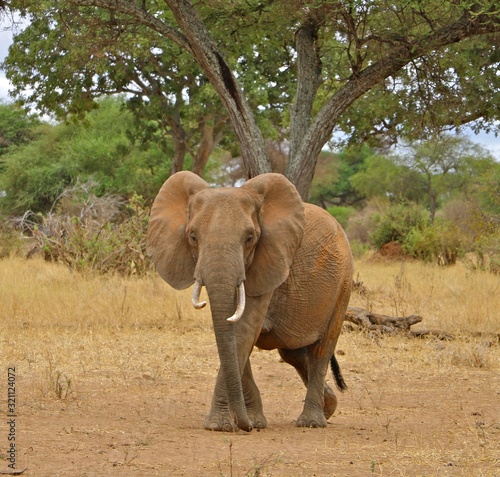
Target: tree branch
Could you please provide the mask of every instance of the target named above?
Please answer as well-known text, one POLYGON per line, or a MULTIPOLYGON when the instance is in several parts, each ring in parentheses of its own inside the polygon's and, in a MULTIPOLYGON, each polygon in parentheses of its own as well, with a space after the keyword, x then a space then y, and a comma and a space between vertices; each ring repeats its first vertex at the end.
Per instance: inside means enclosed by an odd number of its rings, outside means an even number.
POLYGON ((271 171, 270 163, 267 157, 262 136, 245 96, 230 69, 195 8, 188 0, 165 0, 174 15, 179 26, 185 34, 192 49, 192 53, 195 58, 221 98, 226 107, 233 127, 238 139, 243 160, 249 177, 271 171))
POLYGON ((358 75, 352 77, 330 98, 319 112, 304 136, 295 160, 298 165, 289 179, 296 185, 302 197, 307 197, 309 188, 314 172, 318 156, 324 144, 330 139, 332 132, 340 117, 356 100, 376 85, 397 72, 411 61, 432 51, 440 49, 447 45, 455 43, 469 37, 500 31, 500 17, 496 16, 482 15, 473 16, 466 11, 460 19, 453 24, 436 31, 417 41, 411 42, 404 42, 390 50, 385 57, 360 71, 358 75))
POLYGON ((132 17, 139 23, 150 28, 165 37, 169 39, 188 52, 192 53, 190 45, 185 36, 180 32, 148 12, 137 3, 132 1, 122 0, 70 0, 70 3, 76 6, 93 6, 105 9, 111 12, 118 12, 132 17))

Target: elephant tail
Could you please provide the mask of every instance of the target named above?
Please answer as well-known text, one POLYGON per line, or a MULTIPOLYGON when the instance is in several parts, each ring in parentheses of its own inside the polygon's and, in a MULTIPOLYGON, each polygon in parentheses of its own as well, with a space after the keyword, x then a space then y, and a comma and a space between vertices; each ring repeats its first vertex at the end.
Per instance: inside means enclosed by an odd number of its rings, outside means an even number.
POLYGON ((345 382, 341 373, 340 367, 335 355, 336 354, 333 354, 330 360, 331 369, 335 380, 336 384, 340 391, 343 391, 347 389, 347 386, 345 382))

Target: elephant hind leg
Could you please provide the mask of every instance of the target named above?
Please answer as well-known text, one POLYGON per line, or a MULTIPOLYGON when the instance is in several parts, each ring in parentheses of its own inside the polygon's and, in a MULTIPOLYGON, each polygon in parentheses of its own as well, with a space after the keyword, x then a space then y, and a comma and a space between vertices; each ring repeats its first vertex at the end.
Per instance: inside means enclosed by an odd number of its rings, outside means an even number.
POLYGON ((297 421, 297 425, 303 427, 325 427, 327 419, 333 414, 337 407, 337 398, 334 392, 325 381, 327 362, 326 358, 321 360, 316 357, 314 352, 307 347, 293 350, 283 349, 278 350, 283 360, 295 368, 305 385, 307 389, 306 399, 303 413, 297 421), (319 415, 319 410, 322 415, 319 415))

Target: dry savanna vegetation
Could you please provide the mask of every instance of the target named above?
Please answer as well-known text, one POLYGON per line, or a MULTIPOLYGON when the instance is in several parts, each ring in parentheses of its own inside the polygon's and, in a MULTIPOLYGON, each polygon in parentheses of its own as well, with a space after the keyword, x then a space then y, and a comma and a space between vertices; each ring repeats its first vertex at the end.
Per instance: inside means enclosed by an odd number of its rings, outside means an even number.
POLYGON ((305 390, 294 370, 279 361, 277 353, 255 351, 252 357, 254 374, 261 391, 270 427, 260 432, 211 433, 202 429, 203 419, 208 411, 218 363, 209 310, 192 310, 189 291, 177 293, 155 276, 140 279, 76 274, 58 264, 12 258, 0 261, 0 470, 7 470, 6 384, 8 367, 15 366, 17 402, 16 469, 30 476, 411 476, 500 476, 500 276, 468 269, 459 264, 446 268, 414 262, 391 262, 366 258, 356 261, 356 280, 363 283, 353 295, 351 305, 394 316, 420 314, 424 320, 417 327, 444 330, 454 338, 440 341, 437 337, 413 338, 403 335, 386 336, 361 330, 346 330, 339 339, 338 356, 349 389, 339 396, 339 408, 325 429, 298 429, 292 424, 301 411, 305 390))

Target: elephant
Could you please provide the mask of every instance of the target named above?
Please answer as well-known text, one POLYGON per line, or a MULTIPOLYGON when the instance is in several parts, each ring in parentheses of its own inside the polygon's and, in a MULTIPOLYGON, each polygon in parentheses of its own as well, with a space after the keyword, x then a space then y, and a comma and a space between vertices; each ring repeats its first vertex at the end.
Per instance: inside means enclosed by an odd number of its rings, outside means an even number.
POLYGON ((192 298, 195 308, 202 308, 206 303, 200 300, 200 289, 204 285, 208 295, 220 364, 210 410, 204 425, 207 430, 226 431, 261 429, 267 427, 260 393, 253 377, 249 358, 254 347, 266 350, 278 349, 281 358, 295 368, 306 387, 303 411, 295 422, 298 427, 324 427, 337 406, 337 397, 325 381, 329 363, 338 388, 342 391, 346 386, 334 353, 351 293, 353 270, 353 260, 347 237, 340 225, 328 212, 314 205, 303 202, 295 187, 284 175, 273 173, 259 175, 245 182, 241 187, 213 188, 199 176, 185 170, 171 175, 162 186, 152 206, 146 240, 148 253, 161 277, 175 289, 182 290, 194 285, 192 298))

